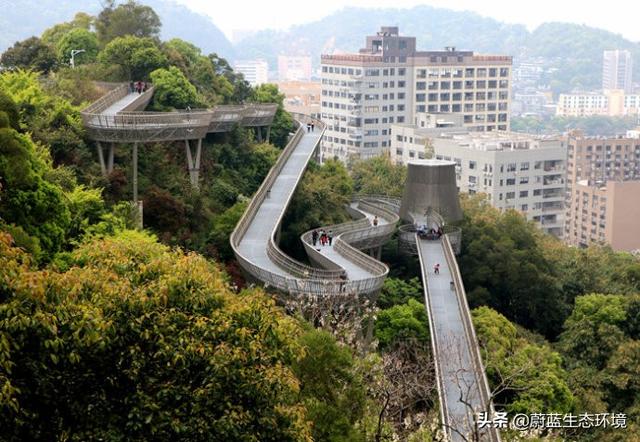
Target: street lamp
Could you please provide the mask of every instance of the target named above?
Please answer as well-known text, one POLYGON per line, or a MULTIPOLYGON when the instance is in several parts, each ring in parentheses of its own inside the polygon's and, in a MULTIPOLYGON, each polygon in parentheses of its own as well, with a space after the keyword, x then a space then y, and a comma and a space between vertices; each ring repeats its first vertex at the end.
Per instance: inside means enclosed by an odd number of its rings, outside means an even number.
POLYGON ((76 55, 87 51, 83 50, 85 49, 74 49, 72 50, 71 51, 70 66, 75 69, 75 61, 74 59, 76 55))

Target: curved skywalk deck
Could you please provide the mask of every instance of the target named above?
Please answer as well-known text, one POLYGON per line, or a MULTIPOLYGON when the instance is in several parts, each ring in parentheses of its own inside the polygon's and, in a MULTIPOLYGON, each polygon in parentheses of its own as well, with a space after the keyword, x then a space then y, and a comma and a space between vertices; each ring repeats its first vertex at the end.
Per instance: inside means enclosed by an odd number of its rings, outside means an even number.
POLYGON ((308 266, 291 258, 279 249, 276 240, 278 229, 288 205, 309 161, 318 147, 324 131, 324 123, 302 115, 296 115, 297 124, 300 126, 259 189, 254 196, 231 236, 231 244, 237 259, 243 269, 254 279, 290 294, 330 295, 335 294, 373 294, 379 291, 389 270, 385 264, 357 250, 361 248, 371 248, 375 244, 388 239, 398 220, 397 214, 360 202, 355 210, 361 214, 361 220, 334 226, 326 226, 325 230, 334 232, 333 246, 327 249, 322 268, 308 266), (382 211, 387 219, 376 227, 371 226, 368 220, 382 211), (304 129, 307 121, 313 121, 316 129, 313 133, 304 129))

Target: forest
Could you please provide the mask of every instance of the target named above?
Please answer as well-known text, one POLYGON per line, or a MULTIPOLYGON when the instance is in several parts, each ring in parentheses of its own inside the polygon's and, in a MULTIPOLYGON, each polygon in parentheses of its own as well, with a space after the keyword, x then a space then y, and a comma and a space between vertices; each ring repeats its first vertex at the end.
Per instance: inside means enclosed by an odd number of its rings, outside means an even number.
MULTIPOLYGON (((295 125, 276 86, 268 84, 252 89, 217 53, 204 54, 197 46, 179 39, 160 40, 162 22, 152 8, 131 1, 117 6, 110 2, 95 16, 79 12, 72 21, 55 25, 40 36, 18 42, 0 56, 0 424, 0 441, 36 440, 419 441, 440 440, 437 392, 423 292, 416 259, 400 255, 395 240, 384 247, 382 258, 393 270, 375 304, 340 311, 321 323, 282 304, 270 292, 246 283, 230 250, 229 237, 248 202, 276 160, 295 125), (200 189, 191 188, 182 145, 151 143, 141 146, 139 187, 144 207, 144 230, 137 230, 131 211, 130 148, 118 147, 113 173, 103 178, 93 142, 85 136, 79 110, 102 95, 103 82, 152 81, 156 90, 150 108, 158 111, 252 102, 279 103, 270 143, 258 142, 252 131, 238 127, 226 134, 209 134, 204 142, 200 189), (70 69, 66 54, 75 47, 86 48, 70 69)), ((459 261, 496 406, 511 413, 627 413, 627 429, 566 429, 527 434, 504 431, 503 440, 562 440, 618 442, 640 439, 640 262, 636 256, 599 246, 582 249, 570 248, 543 234, 516 211, 498 212, 480 195, 461 195, 463 242, 459 261)), ((309 166, 284 219, 281 247, 302 260, 300 232, 349 218, 344 206, 356 193, 400 195, 407 170, 383 157, 345 165, 335 160, 309 166)))

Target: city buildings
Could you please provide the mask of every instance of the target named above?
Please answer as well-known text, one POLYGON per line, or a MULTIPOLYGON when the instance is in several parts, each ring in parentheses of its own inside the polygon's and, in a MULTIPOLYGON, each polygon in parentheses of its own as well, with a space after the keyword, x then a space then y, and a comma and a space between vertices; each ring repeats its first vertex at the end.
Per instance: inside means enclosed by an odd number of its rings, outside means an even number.
POLYGON ((321 64, 322 95, 321 100, 321 116, 327 127, 322 146, 323 158, 336 157, 344 161, 379 156, 391 146, 391 124, 415 122, 415 114, 440 112, 462 114, 464 127, 476 131, 509 130, 511 68, 512 60, 510 56, 482 55, 450 48, 440 51, 417 51, 415 37, 400 36, 397 27, 383 27, 376 35, 366 37, 366 47, 356 54, 322 55, 321 64))
MULTIPOLYGON (((630 136, 617 138, 587 138, 577 131, 567 136, 568 155, 567 174, 567 210, 564 239, 570 244, 585 247, 592 243, 609 244, 614 250, 640 250, 640 138, 630 136)), ((627 135, 640 134, 635 130, 627 135)))
POLYGON ((282 81, 307 81, 311 80, 312 74, 312 61, 310 56, 292 56, 278 55, 278 78, 282 81))
POLYGON ((286 110, 290 112, 297 112, 319 117, 320 113, 320 106, 321 86, 319 81, 281 81, 276 83, 280 92, 285 95, 284 105, 286 110))
POLYGON ((603 90, 609 90, 618 89, 622 90, 627 94, 633 93, 632 84, 632 59, 631 52, 627 50, 605 50, 603 54, 603 81, 602 86, 603 90))
POLYGON ((616 89, 612 90, 606 90, 602 93, 560 94, 556 110, 556 115, 561 116, 572 116, 577 117, 598 115, 615 116, 638 115, 640 112, 640 95, 627 94, 621 89, 616 89))
POLYGON ((565 210, 566 186, 565 182, 567 149, 565 141, 558 137, 535 137, 530 135, 510 132, 495 132, 487 133, 471 132, 459 124, 452 115, 428 115, 419 117, 420 125, 392 125, 393 138, 390 153, 391 161, 397 164, 405 164, 411 159, 430 158, 447 160, 456 162, 456 178, 460 192, 485 193, 493 206, 502 210, 513 209, 520 211, 530 220, 535 221, 544 232, 560 237, 563 233, 565 210))
POLYGON ((266 61, 262 60, 241 60, 234 63, 234 70, 237 72, 242 73, 246 81, 249 82, 253 87, 268 82, 268 65, 266 61))

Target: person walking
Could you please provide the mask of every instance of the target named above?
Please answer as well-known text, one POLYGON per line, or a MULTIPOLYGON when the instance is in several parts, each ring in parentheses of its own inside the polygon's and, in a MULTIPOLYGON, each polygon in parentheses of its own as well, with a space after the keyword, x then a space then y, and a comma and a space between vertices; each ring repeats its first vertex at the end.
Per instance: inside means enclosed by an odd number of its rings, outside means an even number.
POLYGON ((130 81, 129 86, 129 91, 130 93, 134 93, 135 91, 135 86, 133 81, 130 81))
POLYGON ((373 222, 373 226, 377 226, 379 221, 378 222, 378 217, 376 216, 374 216, 373 222))
POLYGON ((328 235, 327 236, 329 246, 333 245, 332 244, 332 231, 329 231, 328 235))
POLYGON ((311 122, 311 131, 314 132, 315 125, 314 122, 311 122))
POLYGON ((311 131, 311 127, 310 123, 307 123, 307 132, 309 133, 311 131))
POLYGON ((440 265, 439 263, 436 263, 434 267, 434 274, 439 275, 439 271, 440 265))
POLYGON ((312 235, 312 242, 314 247, 316 246, 318 239, 318 235, 319 237, 317 230, 313 230, 312 235))

